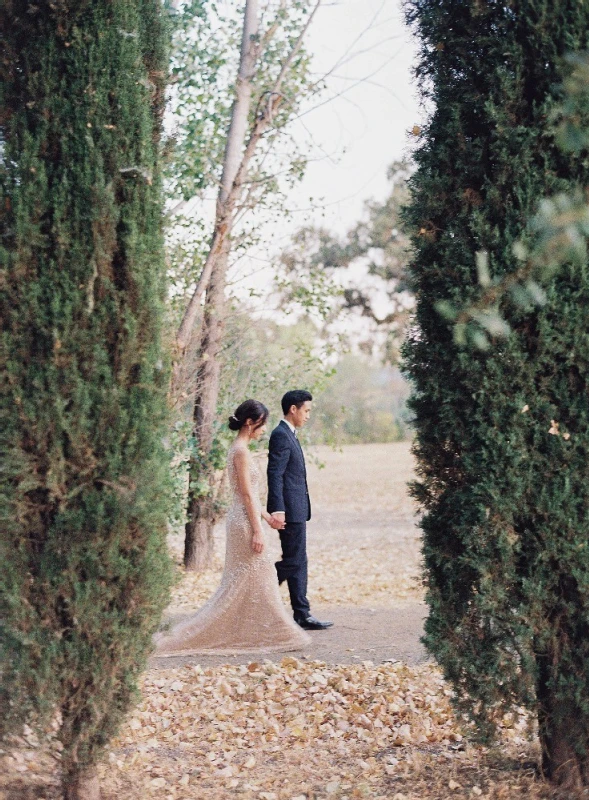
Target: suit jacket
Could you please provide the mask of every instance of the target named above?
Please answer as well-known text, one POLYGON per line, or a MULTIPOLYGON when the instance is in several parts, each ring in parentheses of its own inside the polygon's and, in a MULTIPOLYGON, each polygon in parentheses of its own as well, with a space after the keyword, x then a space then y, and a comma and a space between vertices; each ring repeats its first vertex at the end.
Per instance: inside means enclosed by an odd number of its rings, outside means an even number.
POLYGON ((311 506, 308 489, 305 461, 301 446, 297 438, 285 422, 281 421, 271 434, 269 444, 269 453, 267 473, 268 485, 268 498, 267 509, 269 513, 281 511, 285 512, 287 522, 300 523, 310 520, 311 516, 311 506))

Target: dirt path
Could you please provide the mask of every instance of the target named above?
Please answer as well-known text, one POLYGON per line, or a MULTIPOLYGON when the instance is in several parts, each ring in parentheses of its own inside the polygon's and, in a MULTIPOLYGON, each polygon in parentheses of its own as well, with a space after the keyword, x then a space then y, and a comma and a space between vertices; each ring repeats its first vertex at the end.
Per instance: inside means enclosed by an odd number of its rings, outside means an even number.
MULTIPOLYGON (((390 607, 371 608, 352 606, 317 606, 315 612, 320 618, 333 620, 334 627, 325 631, 312 632, 312 645, 303 651, 293 653, 279 652, 261 652, 255 655, 214 656, 210 655, 173 658, 153 658, 150 664, 151 669, 165 669, 198 663, 202 666, 214 666, 222 664, 247 664, 251 662, 269 660, 279 663, 287 654, 306 660, 319 660, 329 665, 361 663, 368 660, 377 663, 392 661, 402 661, 409 664, 417 664, 426 660, 426 654, 419 640, 422 628, 422 621, 425 614, 425 605, 419 601, 406 601, 390 607)), ((178 621, 185 615, 176 615, 173 621, 178 621)))

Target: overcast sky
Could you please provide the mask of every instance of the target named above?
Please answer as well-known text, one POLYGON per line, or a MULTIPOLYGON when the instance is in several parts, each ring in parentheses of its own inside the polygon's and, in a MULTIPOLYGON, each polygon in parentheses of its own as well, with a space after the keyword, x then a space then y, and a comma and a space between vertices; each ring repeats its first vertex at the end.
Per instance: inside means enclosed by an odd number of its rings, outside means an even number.
POLYGON ((313 55, 313 67, 320 75, 330 71, 338 62, 342 62, 328 78, 328 89, 323 98, 324 105, 311 111, 297 123, 297 136, 311 135, 316 145, 316 155, 324 154, 321 160, 309 162, 305 180, 293 196, 293 207, 308 209, 308 197, 325 200, 325 223, 331 228, 342 231, 358 220, 364 200, 372 197, 383 198, 386 192, 386 169, 393 160, 398 159, 411 148, 407 131, 421 118, 411 71, 415 56, 414 42, 404 24, 400 0, 328 0, 320 9, 309 32, 308 49, 313 55))
POLYGON ((288 194, 288 207, 294 212, 289 220, 278 215, 269 225, 263 248, 251 251, 239 264, 234 274, 234 290, 243 297, 253 289, 262 296, 254 303, 261 313, 275 313, 265 298, 271 286, 278 253, 288 245, 292 233, 304 224, 321 225, 341 235, 362 217, 364 201, 371 199, 383 199, 387 192, 386 172, 389 165, 411 151, 411 138, 408 132, 421 117, 411 71, 415 58, 415 46, 403 20, 401 0, 327 0, 318 12, 308 35, 307 47, 313 58, 313 69, 317 77, 327 74, 327 89, 314 107, 293 123, 292 131, 304 150, 311 139, 312 153, 303 182, 288 194))

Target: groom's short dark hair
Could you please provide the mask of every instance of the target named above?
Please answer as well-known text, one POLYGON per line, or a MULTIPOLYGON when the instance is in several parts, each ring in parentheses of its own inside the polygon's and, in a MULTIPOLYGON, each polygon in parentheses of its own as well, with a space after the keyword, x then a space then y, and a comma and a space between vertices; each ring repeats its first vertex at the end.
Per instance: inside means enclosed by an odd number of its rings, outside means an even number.
POLYGON ((313 398, 310 392, 303 390, 291 390, 286 393, 281 400, 281 404, 284 415, 287 415, 291 407, 294 405, 299 409, 306 401, 312 401, 313 398))

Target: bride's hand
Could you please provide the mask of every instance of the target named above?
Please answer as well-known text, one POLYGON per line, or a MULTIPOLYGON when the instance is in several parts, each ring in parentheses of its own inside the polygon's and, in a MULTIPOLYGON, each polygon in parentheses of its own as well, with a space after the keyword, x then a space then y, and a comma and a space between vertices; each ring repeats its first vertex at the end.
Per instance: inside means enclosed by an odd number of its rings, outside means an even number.
POLYGON ((275 530, 282 530, 286 527, 286 523, 283 517, 279 517, 265 513, 264 512, 263 517, 269 526, 275 530))
POLYGON ((261 531, 253 533, 251 541, 251 545, 254 552, 258 554, 262 553, 264 548, 264 540, 261 531))

